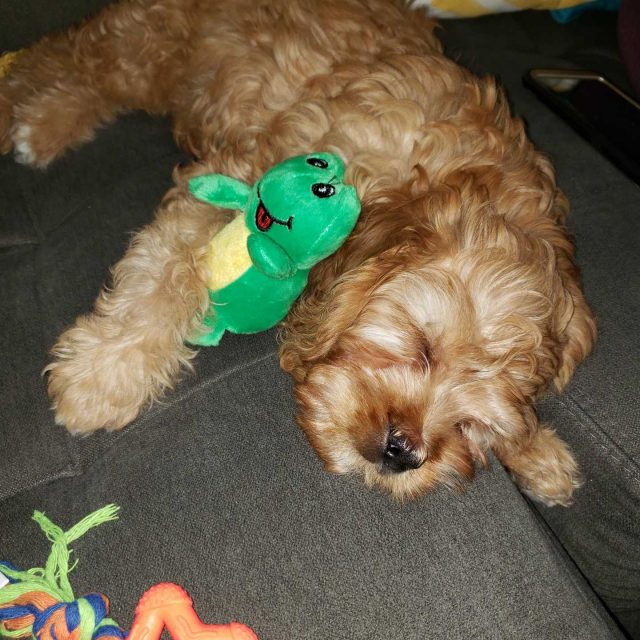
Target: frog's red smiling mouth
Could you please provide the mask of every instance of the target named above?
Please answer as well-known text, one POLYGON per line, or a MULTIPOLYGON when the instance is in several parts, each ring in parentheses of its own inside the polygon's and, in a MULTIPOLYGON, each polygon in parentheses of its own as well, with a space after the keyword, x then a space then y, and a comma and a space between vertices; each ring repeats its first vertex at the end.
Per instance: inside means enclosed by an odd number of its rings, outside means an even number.
MULTIPOLYGON (((255 216, 256 224, 259 230, 264 232, 270 229, 274 223, 284 226, 291 230, 292 226, 293 216, 291 216, 285 221, 279 219, 271 215, 271 214, 260 198, 257 208, 255 216)), ((260 194, 258 190, 258 196, 260 197, 260 194)))

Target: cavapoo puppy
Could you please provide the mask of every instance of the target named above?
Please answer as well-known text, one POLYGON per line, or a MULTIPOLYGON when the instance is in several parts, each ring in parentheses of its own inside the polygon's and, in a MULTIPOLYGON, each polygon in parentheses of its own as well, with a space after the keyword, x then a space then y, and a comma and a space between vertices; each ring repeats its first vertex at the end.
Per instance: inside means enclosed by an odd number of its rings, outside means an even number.
POLYGON ((252 184, 268 167, 290 156, 322 150, 337 153, 348 163, 347 182, 355 185, 362 202, 361 220, 344 247, 312 270, 308 288, 283 325, 281 364, 295 378, 300 424, 329 471, 362 473, 366 481, 401 498, 417 496, 436 483, 459 485, 492 450, 528 495, 547 504, 568 504, 578 481, 576 465, 565 444, 535 416, 534 399, 550 384, 561 390, 593 346, 595 324, 580 288, 573 247, 563 226, 568 207, 548 160, 534 149, 493 78, 479 79, 444 56, 427 17, 402 3, 385 0, 129 0, 112 6, 67 34, 48 37, 27 51, 0 85, 0 150, 27 164, 43 168, 66 150, 90 140, 97 128, 132 108, 171 116, 177 142, 193 154, 198 162, 175 172, 175 186, 163 199, 154 222, 138 233, 91 311, 63 334, 54 348, 48 383, 57 421, 74 432, 123 427, 173 382, 195 353, 184 343, 198 328, 208 307, 206 246, 231 215, 196 201, 186 189, 189 177, 219 171, 252 184))

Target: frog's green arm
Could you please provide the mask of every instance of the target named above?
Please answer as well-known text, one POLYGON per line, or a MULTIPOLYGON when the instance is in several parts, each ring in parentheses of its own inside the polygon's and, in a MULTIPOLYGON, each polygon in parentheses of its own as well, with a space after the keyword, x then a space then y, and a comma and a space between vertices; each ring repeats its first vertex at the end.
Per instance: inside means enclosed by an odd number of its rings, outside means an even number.
POLYGON ((240 209, 244 210, 248 203, 251 195, 251 188, 243 182, 230 177, 218 174, 205 174, 207 175, 198 176, 189 180, 189 191, 198 199, 218 207, 235 210, 240 209))
POLYGON ((271 278, 278 279, 284 279, 293 276, 297 270, 296 266, 286 252, 281 247, 266 236, 254 234, 251 234, 247 240, 247 248, 252 261, 255 267, 265 275, 271 278))

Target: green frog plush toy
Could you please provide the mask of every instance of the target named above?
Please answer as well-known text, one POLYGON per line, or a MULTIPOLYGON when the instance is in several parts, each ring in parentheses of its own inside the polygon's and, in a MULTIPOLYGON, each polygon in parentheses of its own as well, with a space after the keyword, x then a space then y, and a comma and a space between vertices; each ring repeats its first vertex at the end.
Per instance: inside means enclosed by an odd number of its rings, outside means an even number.
POLYGON ((221 230, 211 241, 209 247, 210 279, 208 283, 211 303, 201 334, 190 340, 192 344, 203 346, 217 345, 226 330, 235 333, 255 333, 272 327, 282 320, 307 283, 309 271, 318 262, 336 251, 354 228, 360 211, 360 203, 354 187, 344 184, 344 164, 338 156, 326 152, 294 157, 270 168, 253 187, 225 175, 209 174, 189 180, 189 189, 195 197, 217 207, 242 211, 244 215, 239 216, 221 230))

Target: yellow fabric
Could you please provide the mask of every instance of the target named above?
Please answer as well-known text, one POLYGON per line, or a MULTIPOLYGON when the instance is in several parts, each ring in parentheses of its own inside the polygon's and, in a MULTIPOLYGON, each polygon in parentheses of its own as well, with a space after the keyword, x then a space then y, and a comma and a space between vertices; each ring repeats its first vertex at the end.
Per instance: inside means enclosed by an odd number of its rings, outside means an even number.
POLYGON ((210 274, 208 285, 210 290, 219 290, 239 278, 252 264, 247 248, 247 239, 249 235, 249 230, 246 225, 242 214, 238 214, 236 218, 228 224, 216 235, 212 239, 209 244, 208 262, 210 274))
POLYGON ((487 12, 485 7, 475 0, 456 0, 455 2, 452 0, 432 0, 429 5, 442 12, 453 13, 458 16, 464 16, 468 17, 481 15, 487 12))
POLYGON ((13 66, 21 54, 22 52, 21 50, 13 52, 8 52, 0 56, 0 78, 4 77, 8 72, 11 66, 13 66))
POLYGON ((554 10, 569 8, 583 3, 587 0, 415 0, 414 6, 424 7, 429 14, 438 17, 475 17, 488 14, 501 12, 516 11, 525 9, 554 10))

